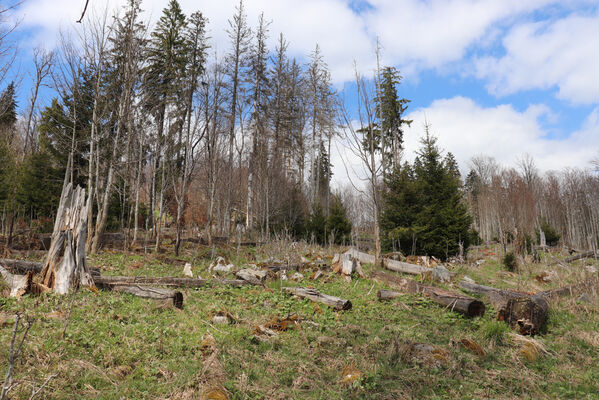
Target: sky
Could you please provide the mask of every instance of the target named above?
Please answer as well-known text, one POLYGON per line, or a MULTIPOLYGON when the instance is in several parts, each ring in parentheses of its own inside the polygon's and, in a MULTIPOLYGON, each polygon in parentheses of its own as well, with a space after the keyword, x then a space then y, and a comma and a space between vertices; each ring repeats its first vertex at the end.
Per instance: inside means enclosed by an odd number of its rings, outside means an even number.
MULTIPOLYGON (((334 85, 345 98, 352 99, 353 91, 354 63, 363 75, 373 76, 376 64, 374 49, 378 38, 382 47, 380 63, 397 67, 404 77, 398 93, 410 101, 407 118, 414 121, 404 134, 406 159, 412 159, 424 130, 424 120, 428 122, 441 147, 455 155, 463 172, 467 172, 470 158, 477 155, 492 156, 503 166, 513 166, 526 154, 531 155, 542 172, 570 167, 588 168, 591 160, 599 154, 599 0, 266 0, 244 0, 249 20, 254 26, 261 11, 270 24, 271 49, 281 31, 290 43, 290 54, 304 61, 318 43, 330 68, 334 85)), ((86 0, 26 0, 12 15, 21 22, 15 35, 21 50, 17 64, 20 71, 29 71, 32 48, 39 46, 50 49, 56 45, 60 31, 75 29, 86 0)), ((212 46, 221 52, 229 48, 225 30, 238 0, 179 0, 186 14, 199 10, 208 18, 212 46)), ((331 157, 335 183, 341 185, 347 181, 346 166, 360 175, 359 162, 339 140, 331 157)), ((156 21, 168 0, 145 0, 142 5, 148 21, 156 21)), ((89 16, 107 6, 112 14, 125 0, 90 0, 89 16)))

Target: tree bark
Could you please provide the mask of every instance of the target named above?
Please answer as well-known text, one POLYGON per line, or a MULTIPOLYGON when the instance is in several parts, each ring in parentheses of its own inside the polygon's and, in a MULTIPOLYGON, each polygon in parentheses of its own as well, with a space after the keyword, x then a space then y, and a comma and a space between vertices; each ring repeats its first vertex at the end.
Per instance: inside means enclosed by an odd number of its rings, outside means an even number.
POLYGON ((59 294, 66 294, 72 286, 77 288, 81 285, 93 286, 94 282, 86 262, 85 246, 87 231, 87 210, 91 205, 89 197, 86 207, 85 202, 85 190, 79 187, 73 189, 72 184, 68 183, 63 189, 52 236, 52 241, 45 265, 41 273, 41 283, 59 294))
POLYGON ((528 334, 533 335, 539 333, 545 321, 549 307, 546 299, 546 295, 540 294, 531 295, 524 293, 508 290, 503 290, 462 281, 459 285, 462 289, 487 296, 489 300, 498 312, 497 319, 505 322, 514 328, 517 328, 523 336, 528 334))
MULTIPOLYGON (((428 272, 432 272, 431 268, 424 267, 419 265, 407 263, 395 260, 389 259, 382 259, 383 266, 388 269, 393 271, 398 272, 417 275, 428 272)), ((349 254, 363 263, 371 264, 375 264, 376 261, 376 257, 366 253, 361 252, 354 248, 350 248, 345 254, 349 254)))
POLYGON ((301 287, 285 287, 284 290, 292 294, 301 298, 306 298, 316 302, 319 302, 327 305, 337 310, 347 310, 351 309, 352 305, 351 301, 344 299, 324 294, 314 289, 301 287))
MULTIPOLYGON (((34 262, 21 260, 7 259, 0 259, 0 266, 4 267, 8 271, 13 274, 19 274, 24 275, 30 272, 36 274, 41 272, 44 267, 44 263, 40 262, 34 262)), ((89 270, 92 276, 100 275, 100 271, 99 268, 90 267, 89 270)))
POLYGON ((191 278, 169 277, 155 277, 133 276, 100 276, 94 277, 94 281, 98 286, 102 285, 106 286, 111 285, 156 285, 169 287, 186 288, 197 288, 212 284, 216 284, 231 285, 237 287, 251 285, 251 283, 244 280, 228 279, 211 279, 191 278))
MULTIPOLYGON (((470 297, 460 294, 431 286, 423 285, 415 281, 380 271, 373 271, 372 276, 375 280, 385 283, 397 288, 403 292, 415 294, 422 294, 429 298, 436 303, 446 307, 452 311, 458 312, 470 317, 479 316, 483 316, 485 311, 485 305, 480 301, 470 297)), ((388 293, 384 293, 385 298, 392 295, 388 293)), ((378 297, 381 298, 380 292, 378 297)))
POLYGON ((120 285, 102 285, 102 288, 117 292, 133 294, 138 297, 155 299, 158 300, 163 300, 172 301, 174 307, 181 309, 183 308, 183 296, 181 292, 160 288, 136 285, 137 284, 125 285, 118 284, 120 285))

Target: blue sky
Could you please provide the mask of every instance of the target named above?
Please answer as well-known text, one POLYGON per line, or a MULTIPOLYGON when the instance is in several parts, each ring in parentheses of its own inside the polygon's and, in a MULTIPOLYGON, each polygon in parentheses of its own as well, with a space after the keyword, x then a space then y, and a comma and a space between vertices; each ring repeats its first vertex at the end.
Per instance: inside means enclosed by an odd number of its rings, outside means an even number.
MULTIPOLYGON (((305 58, 318 42, 330 68, 335 86, 351 95, 354 60, 363 75, 372 75, 375 66, 374 47, 378 36, 381 42, 383 64, 397 66, 405 77, 399 93, 410 100, 409 115, 415 123, 406 133, 406 158, 412 158, 425 116, 442 147, 455 154, 463 170, 467 169, 470 157, 481 154, 495 157, 502 165, 514 165, 526 152, 534 157, 540 169, 545 171, 567 167, 588 167, 591 159, 599 154, 599 0, 581 0, 562 1, 548 0, 245 0, 250 23, 263 11, 266 18, 272 20, 271 31, 272 43, 281 31, 291 43, 290 52, 299 58, 305 58)), ((59 28, 67 31, 79 28, 74 22, 80 14, 85 0, 25 0, 14 15, 21 20, 16 37, 21 48, 20 66, 25 72, 30 66, 31 49, 36 46, 51 48, 56 45, 59 28)), ((209 18, 213 45, 219 51, 227 50, 228 45, 224 29, 237 0, 179 0, 187 14, 199 9, 209 18)), ((146 0, 143 4, 148 21, 155 21, 168 0, 146 0)), ((356 163, 341 144, 339 154, 332 154, 337 178, 345 174, 341 161, 356 163)), ((124 0, 95 0, 95 13, 104 5, 113 13, 124 0)), ((27 93, 25 82, 20 90, 25 97, 27 93)), ((95 14, 93 6, 88 16, 95 14)))

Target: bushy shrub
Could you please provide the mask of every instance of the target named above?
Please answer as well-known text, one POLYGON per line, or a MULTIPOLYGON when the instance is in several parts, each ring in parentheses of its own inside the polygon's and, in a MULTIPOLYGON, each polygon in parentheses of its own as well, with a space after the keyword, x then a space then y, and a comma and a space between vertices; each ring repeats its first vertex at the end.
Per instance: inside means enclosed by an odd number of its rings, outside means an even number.
POLYGON ((515 255, 514 252, 507 252, 504 257, 502 261, 505 267, 508 271, 514 271, 516 268, 517 264, 517 260, 515 255))
MULTIPOLYGON (((541 230, 545 233, 546 245, 553 246, 557 245, 561 237, 561 235, 557 232, 555 228, 545 221, 541 223, 541 230)), ((537 241, 540 242, 540 235, 537 231, 537 241)))

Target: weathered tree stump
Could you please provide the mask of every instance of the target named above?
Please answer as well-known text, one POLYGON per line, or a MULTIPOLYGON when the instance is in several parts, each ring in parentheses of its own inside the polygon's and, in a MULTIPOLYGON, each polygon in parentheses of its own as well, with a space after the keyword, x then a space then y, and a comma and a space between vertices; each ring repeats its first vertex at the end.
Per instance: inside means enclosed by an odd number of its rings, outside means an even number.
POLYGON ((94 282, 86 262, 85 244, 87 236, 88 212, 87 207, 91 206, 89 199, 86 205, 85 190, 79 186, 73 189, 72 184, 68 183, 63 189, 56 218, 49 252, 43 269, 40 275, 41 279, 39 283, 59 294, 66 294, 71 287, 87 286, 94 287, 94 282))

